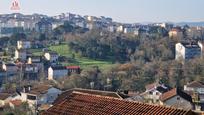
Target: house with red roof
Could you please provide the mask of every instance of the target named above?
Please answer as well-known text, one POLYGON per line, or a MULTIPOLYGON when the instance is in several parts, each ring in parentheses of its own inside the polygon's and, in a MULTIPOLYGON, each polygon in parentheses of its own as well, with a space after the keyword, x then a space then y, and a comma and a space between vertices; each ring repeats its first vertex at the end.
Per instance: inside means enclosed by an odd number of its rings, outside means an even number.
POLYGON ((68 66, 66 67, 68 71, 68 73, 69 75, 73 73, 75 73, 80 74, 81 68, 80 70, 80 66, 68 66))
POLYGON ((105 96, 97 95, 86 93, 76 92, 72 92, 72 93, 66 96, 63 100, 58 103, 54 104, 52 107, 45 111, 40 114, 43 115, 70 115, 196 115, 196 113, 190 110, 177 109, 175 108, 166 107, 158 105, 153 105, 136 102, 129 101, 117 98, 105 96))
POLYGON ((162 105, 166 105, 166 106, 178 108, 183 109, 192 109, 194 108, 193 105, 191 96, 186 93, 183 91, 177 88, 175 88, 165 93, 160 96, 160 104, 162 105))

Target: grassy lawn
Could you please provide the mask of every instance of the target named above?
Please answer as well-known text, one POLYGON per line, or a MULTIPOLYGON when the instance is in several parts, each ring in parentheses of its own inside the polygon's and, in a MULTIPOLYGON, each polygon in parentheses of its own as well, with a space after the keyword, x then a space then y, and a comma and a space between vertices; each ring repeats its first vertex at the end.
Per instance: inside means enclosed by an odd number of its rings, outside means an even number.
POLYGON ((84 69, 87 68, 94 66, 98 66, 101 69, 109 69, 114 65, 109 61, 97 60, 91 59, 84 57, 79 56, 79 55, 72 52, 69 48, 67 44, 62 44, 60 45, 54 46, 50 46, 49 49, 53 51, 55 51, 61 55, 64 56, 68 57, 72 57, 73 54, 75 54, 75 56, 76 62, 74 63, 63 63, 63 65, 77 65, 82 66, 80 67, 84 69))
POLYGON ((39 56, 43 55, 42 49, 30 49, 29 51, 33 53, 34 55, 39 56))
MULTIPOLYGON (((83 69, 89 68, 94 66, 98 66, 100 69, 105 70, 109 69, 113 66, 115 66, 110 62, 112 61, 100 60, 96 60, 85 57, 81 57, 80 55, 73 52, 70 50, 67 44, 63 44, 59 45, 54 45, 49 47, 50 50, 55 51, 62 56, 70 57, 70 58, 75 54, 75 58, 76 62, 70 63, 62 63, 62 64, 67 66, 68 65, 78 65, 83 69)), ((42 50, 43 49, 30 49, 29 51, 33 53, 34 55, 38 56, 43 55, 42 50)))

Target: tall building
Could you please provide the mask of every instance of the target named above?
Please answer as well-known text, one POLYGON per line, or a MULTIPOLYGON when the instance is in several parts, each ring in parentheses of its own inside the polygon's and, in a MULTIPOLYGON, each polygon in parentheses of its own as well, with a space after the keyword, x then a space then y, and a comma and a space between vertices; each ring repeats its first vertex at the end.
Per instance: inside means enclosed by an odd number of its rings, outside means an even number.
POLYGON ((183 60, 187 59, 191 59, 197 57, 201 57, 202 55, 202 46, 203 48, 202 44, 198 43, 177 43, 175 47, 175 51, 176 49, 175 54, 176 52, 175 56, 175 59, 178 60, 183 59, 183 60))

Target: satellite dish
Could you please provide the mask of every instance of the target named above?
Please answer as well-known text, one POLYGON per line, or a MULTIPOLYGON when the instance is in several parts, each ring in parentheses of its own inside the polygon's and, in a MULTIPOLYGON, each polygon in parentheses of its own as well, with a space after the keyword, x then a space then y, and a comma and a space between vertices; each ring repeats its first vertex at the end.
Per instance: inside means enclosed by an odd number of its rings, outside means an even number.
POLYGON ((18 0, 14 0, 12 1, 11 10, 15 10, 16 12, 16 10, 20 10, 19 1, 18 0))

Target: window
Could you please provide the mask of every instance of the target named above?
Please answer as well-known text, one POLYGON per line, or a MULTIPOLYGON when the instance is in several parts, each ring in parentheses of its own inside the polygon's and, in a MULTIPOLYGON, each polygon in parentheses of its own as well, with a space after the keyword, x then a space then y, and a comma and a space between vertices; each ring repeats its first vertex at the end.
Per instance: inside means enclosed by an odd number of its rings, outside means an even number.
POLYGON ((36 100, 36 96, 28 95, 27 94, 27 99, 32 100, 36 100))
POLYGON ((159 95, 159 92, 156 92, 156 95, 159 95))
POLYGON ((150 91, 149 94, 152 95, 153 95, 153 92, 150 91))

